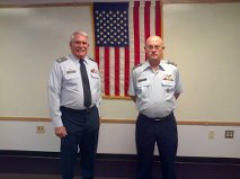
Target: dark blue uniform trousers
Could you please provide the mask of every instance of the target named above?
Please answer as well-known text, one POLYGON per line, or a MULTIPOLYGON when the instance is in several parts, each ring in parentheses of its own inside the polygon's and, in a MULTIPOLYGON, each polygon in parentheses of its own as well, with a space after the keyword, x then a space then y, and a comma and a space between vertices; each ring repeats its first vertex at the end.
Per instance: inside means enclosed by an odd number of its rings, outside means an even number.
POLYGON ((99 126, 99 115, 98 110, 96 106, 94 107, 88 110, 76 110, 64 107, 61 107, 63 125, 66 127, 68 135, 61 139, 61 157, 62 171, 63 179, 73 179, 74 167, 75 163, 78 153, 80 153, 80 162, 81 174, 83 179, 94 179, 94 166, 97 147, 98 140, 99 126))
POLYGON ((162 169, 162 175, 164 179, 176 179, 176 173, 175 168, 176 156, 178 141, 177 127, 175 118, 172 112, 170 115, 159 120, 156 118, 149 118, 141 114, 139 114, 136 125, 136 136, 137 158, 137 170, 136 179, 151 179, 152 177, 153 154, 154 148, 156 142, 158 147, 162 169))

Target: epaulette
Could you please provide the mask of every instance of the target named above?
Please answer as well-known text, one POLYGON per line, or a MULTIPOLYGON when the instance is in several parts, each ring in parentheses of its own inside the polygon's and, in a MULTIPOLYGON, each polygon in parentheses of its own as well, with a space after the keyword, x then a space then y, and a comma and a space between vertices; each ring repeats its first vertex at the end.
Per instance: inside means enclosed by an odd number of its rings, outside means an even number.
POLYGON ((139 67, 143 65, 143 63, 139 63, 141 64, 136 65, 131 69, 134 70, 139 67))
POLYGON ((90 60, 94 62, 96 62, 94 59, 89 57, 89 61, 90 60))
POLYGON ((67 58, 65 57, 61 57, 56 60, 58 63, 61 63, 67 60, 67 58))
POLYGON ((177 64, 175 62, 167 60, 165 60, 167 64, 170 64, 177 67, 177 64))

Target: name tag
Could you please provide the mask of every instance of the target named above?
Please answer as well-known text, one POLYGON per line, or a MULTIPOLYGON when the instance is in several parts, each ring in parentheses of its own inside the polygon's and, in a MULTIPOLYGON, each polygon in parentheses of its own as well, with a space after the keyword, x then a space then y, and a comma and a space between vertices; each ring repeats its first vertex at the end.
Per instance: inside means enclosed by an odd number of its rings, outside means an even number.
POLYGON ((146 81, 148 79, 145 78, 143 79, 139 79, 138 82, 146 81))
POLYGON ((149 86, 150 85, 150 81, 147 79, 139 79, 137 83, 137 87, 140 88, 145 88, 149 86))
POLYGON ((76 70, 70 70, 65 72, 68 74, 75 73, 76 73, 76 70))

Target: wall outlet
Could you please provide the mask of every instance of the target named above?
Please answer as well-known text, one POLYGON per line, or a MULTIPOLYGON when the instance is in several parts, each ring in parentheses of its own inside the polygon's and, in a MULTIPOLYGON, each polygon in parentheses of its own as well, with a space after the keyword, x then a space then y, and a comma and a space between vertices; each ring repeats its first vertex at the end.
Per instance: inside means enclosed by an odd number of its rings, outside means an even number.
POLYGON ((233 139, 234 137, 234 130, 225 130, 225 138, 228 139, 233 139))
POLYGON ((211 130, 208 132, 208 139, 212 139, 210 140, 215 139, 215 131, 211 130))
POLYGON ((45 127, 43 126, 36 126, 36 133, 39 134, 44 134, 45 132, 45 127))

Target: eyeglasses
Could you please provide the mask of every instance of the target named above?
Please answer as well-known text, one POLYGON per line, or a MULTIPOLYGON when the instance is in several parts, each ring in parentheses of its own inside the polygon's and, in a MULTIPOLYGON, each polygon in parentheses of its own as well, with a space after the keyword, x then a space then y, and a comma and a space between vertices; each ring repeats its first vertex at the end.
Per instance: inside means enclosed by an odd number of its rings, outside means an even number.
POLYGON ((149 45, 145 47, 149 50, 153 50, 153 49, 157 50, 164 49, 166 47, 158 45, 152 46, 154 45, 149 45))

